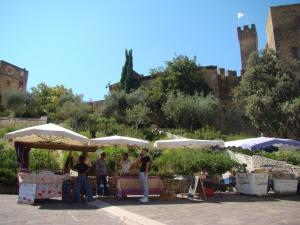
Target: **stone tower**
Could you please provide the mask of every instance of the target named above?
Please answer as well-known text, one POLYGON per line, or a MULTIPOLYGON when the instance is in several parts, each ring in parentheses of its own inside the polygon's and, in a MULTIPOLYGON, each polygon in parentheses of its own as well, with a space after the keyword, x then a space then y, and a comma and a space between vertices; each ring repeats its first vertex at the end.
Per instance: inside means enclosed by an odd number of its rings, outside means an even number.
POLYGON ((250 28, 248 25, 247 25, 243 27, 243 29, 240 27, 237 28, 239 42, 240 44, 241 60, 242 70, 244 70, 250 55, 251 55, 251 53, 258 50, 258 41, 256 29, 255 24, 252 24, 250 28))
POLYGON ((26 91, 28 76, 28 72, 25 68, 21 68, 12 64, 9 63, 2 60, 0 60, 0 107, 1 109, 2 101, 2 97, 5 92, 10 91, 19 91, 24 92, 26 91))
MULTIPOLYGON (((266 29, 267 31, 267 47, 271 49, 275 50, 279 57, 283 59, 293 59, 300 60, 300 4, 293 4, 289 5, 284 5, 271 7, 268 16, 266 29)), ((296 79, 300 84, 300 71, 297 71, 295 75, 296 75, 296 79)))

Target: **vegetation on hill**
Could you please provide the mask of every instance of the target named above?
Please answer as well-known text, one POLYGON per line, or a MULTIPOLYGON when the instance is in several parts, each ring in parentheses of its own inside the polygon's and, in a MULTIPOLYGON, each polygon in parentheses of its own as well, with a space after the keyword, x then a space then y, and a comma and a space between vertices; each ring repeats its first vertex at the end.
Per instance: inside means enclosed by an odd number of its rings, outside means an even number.
POLYGON ((252 123, 259 131, 273 134, 277 136, 287 137, 288 134, 292 134, 299 135, 300 125, 300 92, 299 83, 295 81, 294 72, 299 64, 285 61, 283 59, 279 59, 275 52, 266 49, 261 55, 254 53, 250 58, 239 86, 236 91, 236 99, 240 106, 244 108, 245 115, 249 118, 252 123))
POLYGON ((234 135, 250 136, 257 135, 253 126, 261 132, 282 137, 289 135, 299 136, 300 122, 300 90, 299 85, 294 78, 293 73, 296 63, 291 66, 291 62, 281 62, 273 51, 264 51, 262 55, 254 54, 249 61, 240 83, 235 92, 235 101, 230 102, 218 99, 205 81, 203 68, 197 63, 196 58, 190 58, 180 55, 174 57, 171 61, 167 61, 165 67, 151 70, 150 75, 154 78, 146 85, 139 85, 133 76, 133 61, 132 50, 126 51, 126 59, 122 70, 119 90, 110 92, 105 98, 103 106, 98 109, 91 104, 83 101, 82 95, 75 94, 72 90, 60 85, 51 87, 43 83, 39 84, 28 93, 12 92, 5 93, 3 97, 6 112, 1 114, 12 114, 18 117, 37 117, 47 115, 49 122, 62 123, 76 131, 85 133, 92 137, 119 134, 152 140, 160 137, 158 130, 169 130, 173 129, 180 130, 183 136, 198 138, 228 138, 224 135, 231 135, 231 140, 234 135), (202 135, 207 126, 212 129, 205 131, 207 135, 202 135), (213 134, 208 135, 212 130, 213 134))

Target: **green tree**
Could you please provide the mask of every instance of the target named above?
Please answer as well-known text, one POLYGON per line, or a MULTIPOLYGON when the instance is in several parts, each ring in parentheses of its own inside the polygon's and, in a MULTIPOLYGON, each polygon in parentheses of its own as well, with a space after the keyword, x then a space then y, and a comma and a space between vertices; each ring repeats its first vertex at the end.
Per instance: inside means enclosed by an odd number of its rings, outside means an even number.
POLYGON ((139 89, 137 89, 137 90, 130 93, 125 93, 125 91, 113 92, 109 93, 109 95, 105 96, 105 99, 104 104, 102 109, 102 113, 106 118, 110 118, 112 117, 116 119, 118 123, 126 123, 126 109, 130 108, 135 105, 140 103, 144 104, 147 100, 147 95, 143 90, 139 89))
POLYGON ((36 117, 40 116, 40 108, 37 102, 35 97, 30 93, 21 92, 17 91, 8 91, 10 92, 5 92, 3 98, 3 104, 5 109, 10 111, 13 112, 15 117, 36 117))
POLYGON ((196 93, 202 93, 205 95, 209 94, 212 91, 204 79, 203 72, 203 68, 198 65, 195 58, 190 60, 187 56, 180 55, 175 57, 172 61, 168 61, 166 68, 161 70, 153 71, 151 72, 158 75, 160 81, 161 91, 170 93, 181 92, 184 94, 192 95, 196 93))
POLYGON ((131 108, 126 109, 126 116, 128 123, 135 126, 136 130, 141 126, 144 125, 148 124, 150 122, 149 113, 151 112, 149 107, 146 106, 140 103, 136 105, 135 105, 131 108))
POLYGON ((184 94, 180 92, 176 94, 170 94, 167 100, 162 109, 167 118, 171 120, 177 126, 183 128, 187 128, 192 129, 201 127, 206 125, 210 125, 213 123, 218 107, 218 101, 214 95, 210 94, 206 96, 196 94, 192 96, 188 95, 184 95, 184 94))
POLYGON ((20 117, 23 113, 25 109, 26 105, 26 93, 22 92, 16 92, 8 91, 10 92, 5 92, 3 98, 3 104, 5 108, 6 109, 12 111, 16 117, 20 117))
POLYGON ((137 81, 134 77, 133 64, 133 60, 132 51, 130 48, 129 52, 126 48, 125 53, 125 62, 123 67, 122 70, 120 82, 121 86, 121 89, 128 93, 134 89, 138 87, 138 79, 137 81))
POLYGON ((35 98, 40 109, 40 114, 43 115, 47 115, 49 119, 49 121, 60 122, 61 117, 60 119, 61 113, 58 111, 61 111, 61 109, 66 102, 82 102, 82 96, 78 95, 74 95, 72 89, 68 89, 66 88, 62 85, 57 85, 53 87, 49 86, 44 83, 40 83, 35 87, 33 87, 31 92, 33 97, 35 98))
POLYGON ((294 99, 299 97, 299 86, 296 82, 294 76, 294 68, 290 62, 280 60, 274 51, 269 50, 265 50, 261 56, 257 53, 252 54, 246 67, 246 69, 239 86, 236 91, 235 96, 236 101, 245 108, 245 114, 259 131, 270 133, 281 136, 286 137, 290 129, 291 130, 295 130, 292 124, 299 124, 299 117, 295 113, 299 112, 299 108, 297 111, 297 101, 294 99))
POLYGON ((103 122, 102 120, 103 118, 97 113, 93 112, 93 113, 88 114, 87 124, 88 130, 90 134, 90 135, 92 138, 96 138, 96 135, 99 130, 100 130, 101 124, 103 122))
POLYGON ((282 106, 282 111, 286 119, 285 122, 285 128, 286 126, 289 130, 289 132, 294 133, 299 139, 300 137, 300 96, 297 97, 292 100, 292 101, 284 103, 282 106))
POLYGON ((71 128, 77 130, 81 127, 85 125, 88 119, 88 117, 90 110, 90 106, 86 103, 80 102, 76 101, 78 102, 67 102, 61 107, 60 108, 57 114, 58 114, 59 118, 60 118, 64 121, 68 121, 70 124, 71 128))

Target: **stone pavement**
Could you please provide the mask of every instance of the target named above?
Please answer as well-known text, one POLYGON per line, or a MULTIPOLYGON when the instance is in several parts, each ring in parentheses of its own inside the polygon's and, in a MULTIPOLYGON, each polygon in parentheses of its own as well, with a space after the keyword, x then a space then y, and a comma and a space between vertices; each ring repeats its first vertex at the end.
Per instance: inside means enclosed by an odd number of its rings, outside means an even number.
POLYGON ((27 224, 34 225, 75 225, 79 224, 92 225, 97 225, 101 224, 106 225, 115 225, 124 224, 120 219, 105 212, 97 209, 96 207, 84 203, 78 204, 64 204, 57 200, 46 200, 37 202, 34 206, 28 205, 17 205, 17 195, 0 195, 0 225, 23 225, 27 224))
POLYGON ((105 201, 124 210, 137 214, 142 215, 150 219, 158 221, 165 224, 180 225, 189 225, 193 224, 206 225, 222 225, 226 224, 231 225, 288 225, 300 225, 300 196, 292 196, 280 197, 272 196, 262 197, 228 194, 221 194, 219 197, 218 193, 216 196, 209 198, 204 202, 193 202, 187 199, 179 199, 175 201, 161 201, 157 198, 146 204, 141 204, 137 202, 137 198, 130 198, 122 200, 117 200, 113 198, 102 199, 105 201))
POLYGON ((294 196, 278 197, 274 196, 262 197, 222 194, 221 197, 217 195, 204 202, 195 202, 185 199, 178 199, 175 201, 162 201, 157 198, 153 198, 149 203, 143 204, 138 202, 138 198, 131 198, 119 200, 112 198, 103 198, 88 204, 64 204, 57 200, 52 200, 38 201, 34 206, 20 205, 16 203, 17 199, 17 195, 0 195, 0 225, 37 224, 41 224, 45 225, 52 224, 58 225, 81 224, 89 225, 98 224, 108 225, 115 224, 145 225, 164 224, 175 224, 186 225, 184 224, 219 225, 227 224, 234 225, 264 225, 268 224, 277 225, 300 225, 300 219, 299 213, 300 207, 300 196, 294 196))

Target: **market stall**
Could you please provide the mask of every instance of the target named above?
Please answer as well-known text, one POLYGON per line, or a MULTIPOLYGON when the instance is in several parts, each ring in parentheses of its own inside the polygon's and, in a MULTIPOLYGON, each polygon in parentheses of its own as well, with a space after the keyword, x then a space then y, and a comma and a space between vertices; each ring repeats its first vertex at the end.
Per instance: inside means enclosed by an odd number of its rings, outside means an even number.
POLYGON ((32 148, 36 148, 52 150, 82 151, 96 151, 97 147, 89 146, 89 139, 86 137, 65 128, 50 123, 50 124, 35 126, 11 132, 6 134, 5 138, 13 142, 16 148, 17 160, 20 167, 20 171, 18 175, 19 184, 19 193, 23 193, 22 188, 26 186, 34 187, 32 190, 35 199, 61 197, 62 183, 71 177, 68 173, 64 174, 60 171, 60 173, 56 173, 52 171, 29 171, 29 154, 32 148))
MULTIPOLYGON (((138 176, 115 176, 113 179, 115 180, 114 184, 116 185, 116 195, 120 198, 125 197, 128 195, 142 195, 143 193, 142 187, 138 176)), ((146 147, 149 143, 149 141, 139 139, 135 138, 120 136, 111 136, 109 137, 97 138, 90 140, 90 145, 99 147, 116 146, 139 147, 146 147)), ((149 190, 149 195, 159 195, 163 188, 162 182, 159 176, 150 176, 148 180, 149 190)), ((135 163, 132 163, 133 167, 135 163)))
MULTIPOLYGON (((186 148, 201 149, 215 147, 219 148, 224 147, 224 140, 207 140, 191 139, 181 138, 183 139, 160 140, 155 142, 153 147, 157 149, 175 149, 179 148, 188 149, 186 148)), ((196 175, 194 176, 190 187, 189 195, 195 196, 196 195, 204 200, 205 200, 206 196, 203 190, 203 184, 207 184, 209 187, 213 186, 214 187, 219 186, 220 180, 219 182, 219 177, 211 177, 210 180, 206 178, 205 171, 201 176, 196 175), (192 187, 194 182, 196 179, 198 184, 196 187, 192 187), (201 190, 201 193, 195 193, 200 191, 201 190), (200 189, 197 187, 202 187, 200 189), (192 189, 192 194, 191 192, 192 189)), ((182 196, 188 190, 182 187, 184 187, 183 183, 190 182, 187 178, 182 176, 178 176, 173 179, 179 182, 180 190, 182 196)), ((171 185, 166 185, 166 186, 163 192, 163 198, 168 199, 173 199, 176 197, 176 193, 170 189, 171 185)), ((209 188, 206 187, 204 188, 208 190, 209 188)), ((213 191, 217 189, 216 187, 213 191)))
MULTIPOLYGON (((292 172, 288 169, 289 167, 283 162, 272 160, 259 156, 247 156, 242 154, 230 153, 238 162, 247 164, 247 173, 238 173, 236 185, 237 191, 244 194, 266 195, 269 189, 273 190, 275 194, 296 194, 297 191, 298 181, 292 172)), ((264 137, 258 137, 256 138, 252 138, 233 141, 225 142, 225 147, 238 147, 252 151, 270 149, 270 147, 276 147, 277 149, 288 150, 300 149, 300 142, 292 139, 288 139, 264 137)))

